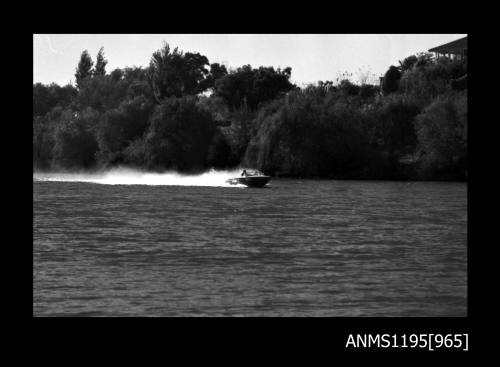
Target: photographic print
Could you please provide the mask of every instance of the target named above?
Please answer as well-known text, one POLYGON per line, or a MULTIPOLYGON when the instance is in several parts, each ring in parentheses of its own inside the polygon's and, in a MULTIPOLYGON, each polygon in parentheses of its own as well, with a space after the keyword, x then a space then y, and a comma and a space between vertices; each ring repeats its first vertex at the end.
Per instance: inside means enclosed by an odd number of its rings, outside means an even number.
POLYGON ((467 141, 467 34, 33 34, 33 316, 168 317, 467 317, 467 197, 468 164, 467 141))

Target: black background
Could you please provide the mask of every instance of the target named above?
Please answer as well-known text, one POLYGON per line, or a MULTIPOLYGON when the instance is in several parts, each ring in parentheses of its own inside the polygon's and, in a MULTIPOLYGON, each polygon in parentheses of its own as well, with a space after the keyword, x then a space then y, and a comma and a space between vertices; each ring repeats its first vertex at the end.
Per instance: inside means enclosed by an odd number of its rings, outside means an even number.
MULTIPOLYGON (((107 362, 122 359, 144 363, 155 355, 163 365, 174 362, 174 355, 184 364, 196 360, 205 364, 211 361, 225 361, 235 365, 249 363, 266 365, 274 361, 286 361, 309 365, 323 357, 323 363, 343 365, 356 352, 345 348, 349 334, 469 333, 469 352, 445 352, 410 349, 371 349, 362 351, 365 356, 380 352, 385 355, 391 352, 425 355, 432 358, 443 355, 449 363, 451 354, 459 360, 483 351, 490 337, 483 326, 491 323, 490 313, 481 306, 480 300, 485 299, 479 275, 487 265, 481 261, 486 247, 494 247, 494 240, 484 240, 483 230, 491 219, 484 211, 486 186, 481 183, 489 170, 480 166, 487 164, 491 173, 493 163, 483 158, 489 156, 484 150, 491 146, 481 134, 489 135, 484 125, 494 123, 493 117, 485 118, 481 106, 483 95, 478 96, 474 90, 481 90, 482 73, 479 59, 485 62, 484 45, 486 32, 471 31, 475 12, 454 6, 421 3, 373 4, 369 6, 356 2, 350 10, 339 5, 311 4, 307 9, 296 3, 272 4, 246 3, 186 3, 184 10, 167 2, 163 4, 142 3, 107 5, 95 3, 65 3, 53 8, 40 4, 29 13, 24 30, 16 32, 15 49, 8 52, 18 55, 15 62, 24 65, 14 68, 12 64, 7 73, 19 90, 9 93, 20 105, 3 106, 15 113, 2 122, 20 129, 12 139, 5 135, 11 154, 5 157, 19 181, 12 182, 12 211, 8 212, 11 221, 15 221, 14 237, 8 243, 21 253, 22 268, 16 265, 15 273, 24 281, 15 287, 18 295, 6 298, 16 300, 15 313, 19 313, 10 341, 22 345, 20 358, 43 358, 64 360, 69 364, 85 360, 91 363, 105 362, 104 357, 93 357, 97 352, 106 354, 107 362), (171 318, 33 318, 32 237, 33 214, 32 198, 32 144, 29 106, 32 60, 33 33, 467 33, 469 46, 469 91, 470 112, 468 131, 470 144, 468 198, 468 316, 462 318, 171 318), (338 359, 339 353, 343 354, 343 364, 338 359)), ((492 295, 496 286, 491 280, 486 294, 492 295)), ((492 54, 488 59, 493 64, 492 54)))

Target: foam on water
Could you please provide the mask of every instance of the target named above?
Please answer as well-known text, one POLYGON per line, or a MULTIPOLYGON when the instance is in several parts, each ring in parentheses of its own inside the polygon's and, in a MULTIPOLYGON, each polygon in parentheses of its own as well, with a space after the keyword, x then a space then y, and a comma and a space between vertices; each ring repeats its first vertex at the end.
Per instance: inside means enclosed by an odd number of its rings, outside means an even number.
POLYGON ((228 179, 239 176, 242 171, 238 169, 229 171, 218 171, 213 169, 204 173, 196 175, 186 175, 175 172, 157 173, 148 172, 125 168, 116 168, 95 173, 34 173, 32 178, 36 181, 80 182, 85 182, 112 185, 155 185, 178 186, 207 186, 230 187, 241 187, 241 185, 231 185, 226 182, 228 179))

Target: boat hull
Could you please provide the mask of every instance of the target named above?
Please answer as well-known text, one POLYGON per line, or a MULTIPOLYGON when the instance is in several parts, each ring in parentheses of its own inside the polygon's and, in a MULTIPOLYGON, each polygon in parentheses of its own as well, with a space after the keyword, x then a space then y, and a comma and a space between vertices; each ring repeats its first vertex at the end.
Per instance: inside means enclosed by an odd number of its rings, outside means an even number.
POLYGON ((246 177, 240 177, 233 179, 232 178, 232 182, 245 185, 249 187, 263 187, 270 181, 271 177, 269 176, 248 176, 246 177))

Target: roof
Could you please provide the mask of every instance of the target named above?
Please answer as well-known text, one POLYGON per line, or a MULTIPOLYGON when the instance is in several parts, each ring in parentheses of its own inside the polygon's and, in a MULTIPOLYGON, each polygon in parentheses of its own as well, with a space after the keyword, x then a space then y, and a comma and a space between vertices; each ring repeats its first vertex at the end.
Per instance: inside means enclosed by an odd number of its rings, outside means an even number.
POLYGON ((428 50, 429 52, 448 53, 460 53, 465 49, 466 51, 467 47, 467 37, 466 37, 459 39, 428 50))

